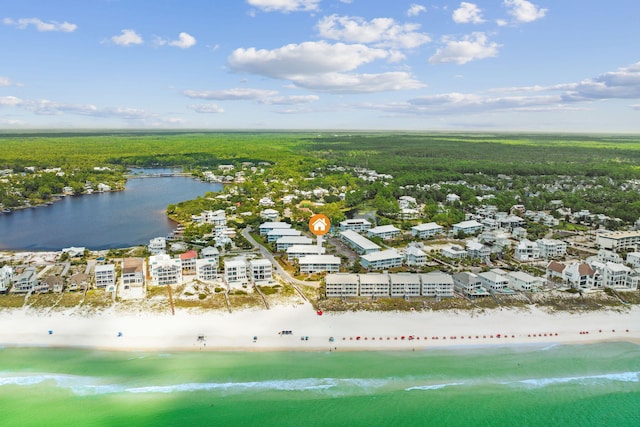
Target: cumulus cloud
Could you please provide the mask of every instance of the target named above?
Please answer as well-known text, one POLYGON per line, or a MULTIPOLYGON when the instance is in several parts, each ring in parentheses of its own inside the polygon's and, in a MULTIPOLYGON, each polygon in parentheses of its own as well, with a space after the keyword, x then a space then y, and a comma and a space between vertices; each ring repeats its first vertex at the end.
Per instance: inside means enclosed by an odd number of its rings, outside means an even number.
POLYGON ((188 108, 198 113, 209 114, 217 114, 224 113, 224 109, 213 102, 209 104, 205 104, 189 105, 188 108))
POLYGON ((404 72, 387 72, 376 74, 356 74, 334 73, 326 73, 321 75, 305 76, 300 76, 292 79, 293 83, 299 87, 319 91, 344 94, 351 93, 368 93, 388 91, 411 90, 422 88, 426 85, 415 79, 411 74, 404 72))
POLYGON ((416 16, 427 11, 426 7, 422 5, 413 3, 415 4, 410 5, 409 9, 407 11, 407 15, 410 16, 416 16))
POLYGON ((627 67, 620 68, 616 71, 605 73, 593 79, 588 79, 574 84, 562 85, 568 89, 564 99, 571 100, 608 99, 614 98, 623 99, 633 99, 640 98, 640 61, 627 67))
POLYGON ((334 14, 321 19, 317 26, 320 36, 325 38, 353 43, 373 44, 378 47, 407 48, 414 48, 431 41, 430 37, 424 33, 416 32, 421 27, 417 24, 400 24, 391 18, 377 18, 367 21, 360 17, 339 16, 334 14))
POLYGON ((459 8, 454 11, 452 15, 452 19, 457 23, 472 23, 477 24, 485 22, 482 16, 482 12, 480 8, 475 4, 467 2, 461 2, 459 8))
POLYGON ((445 42, 445 47, 438 49, 434 55, 429 58, 429 63, 446 63, 453 62, 459 64, 464 64, 471 61, 497 56, 500 45, 494 42, 488 42, 487 36, 482 32, 475 32, 470 35, 464 36, 462 40, 457 40, 447 37, 442 40, 445 42))
POLYGON ((250 48, 246 49, 242 48, 234 50, 228 59, 230 67, 235 71, 251 73, 281 79, 290 79, 297 76, 316 75, 325 73, 351 71, 362 65, 378 59, 388 59, 391 55, 387 50, 371 48, 361 44, 346 44, 340 43, 332 44, 322 41, 317 42, 306 42, 299 44, 290 44, 280 48, 272 50, 250 48))
POLYGON ((503 3, 508 9, 508 13, 514 17, 519 22, 529 23, 542 18, 546 15, 547 9, 540 8, 527 0, 504 0, 503 3))
POLYGON ((248 4, 266 12, 280 12, 287 13, 299 11, 316 11, 320 8, 317 7, 321 0, 247 0, 248 4))
POLYGON ((114 44, 123 46, 136 45, 142 44, 143 40, 141 36, 137 34, 134 30, 130 29, 123 29, 120 35, 114 36, 110 39, 114 44))
POLYGON ((38 18, 22 18, 15 20, 11 18, 4 18, 2 22, 6 25, 14 26, 19 29, 25 29, 33 25, 39 32, 72 32, 77 29, 77 25, 65 21, 61 23, 55 21, 45 22, 38 18))
POLYGON ((190 98, 212 100, 258 100, 277 95, 278 91, 269 90, 246 88, 231 88, 233 89, 206 91, 187 90, 183 91, 184 95, 190 98))
POLYGON ((167 40, 160 38, 156 38, 155 44, 159 46, 167 45, 177 47, 182 49, 186 49, 191 47, 196 44, 196 39, 189 34, 185 32, 180 32, 178 38, 179 39, 173 41, 167 40))

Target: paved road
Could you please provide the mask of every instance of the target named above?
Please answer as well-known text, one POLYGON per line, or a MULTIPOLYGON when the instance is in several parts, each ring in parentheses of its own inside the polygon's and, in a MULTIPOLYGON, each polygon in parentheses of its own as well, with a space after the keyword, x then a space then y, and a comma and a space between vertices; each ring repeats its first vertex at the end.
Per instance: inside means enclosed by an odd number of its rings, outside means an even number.
POLYGON ((274 266, 277 274, 279 275, 288 282, 295 285, 302 285, 313 286, 317 287, 321 284, 319 282, 309 281, 303 281, 296 279, 290 275, 287 271, 283 269, 279 263, 267 248, 258 243, 250 234, 251 228, 247 227, 242 230, 242 234, 254 247, 254 248, 258 249, 263 257, 270 260, 274 266))

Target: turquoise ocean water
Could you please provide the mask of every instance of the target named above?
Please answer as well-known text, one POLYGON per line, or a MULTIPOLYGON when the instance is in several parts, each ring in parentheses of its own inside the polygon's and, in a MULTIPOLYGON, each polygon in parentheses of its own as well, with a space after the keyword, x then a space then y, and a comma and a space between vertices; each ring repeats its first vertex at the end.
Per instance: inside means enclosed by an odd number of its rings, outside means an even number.
POLYGON ((640 426, 640 346, 628 343, 608 343, 576 346, 469 348, 407 352, 221 352, 147 353, 102 352, 89 350, 8 348, 0 349, 0 425, 15 426, 128 426, 132 425, 277 426, 426 426, 434 425, 458 426, 640 426))

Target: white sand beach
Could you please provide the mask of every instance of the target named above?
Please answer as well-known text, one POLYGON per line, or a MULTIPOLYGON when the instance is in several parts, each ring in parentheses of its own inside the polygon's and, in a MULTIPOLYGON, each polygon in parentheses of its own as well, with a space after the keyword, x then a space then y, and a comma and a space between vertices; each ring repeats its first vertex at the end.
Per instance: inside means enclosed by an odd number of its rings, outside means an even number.
POLYGON ((89 316, 80 316, 71 312, 54 312, 47 314, 39 314, 23 309, 0 311, 0 346, 51 347, 83 347, 109 350, 174 351, 297 351, 418 350, 427 348, 533 344, 584 343, 603 341, 629 341, 640 343, 640 307, 635 306, 626 312, 596 311, 579 314, 562 313, 550 314, 534 308, 526 310, 497 310, 481 312, 358 312, 317 314, 310 305, 277 306, 269 310, 248 310, 231 313, 225 312, 197 313, 182 311, 171 314, 105 312, 89 316))

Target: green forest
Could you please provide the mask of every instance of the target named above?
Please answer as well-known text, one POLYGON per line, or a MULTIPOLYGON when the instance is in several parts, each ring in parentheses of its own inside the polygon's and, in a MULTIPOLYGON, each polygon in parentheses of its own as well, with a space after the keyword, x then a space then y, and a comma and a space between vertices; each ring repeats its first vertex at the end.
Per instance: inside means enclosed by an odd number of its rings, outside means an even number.
POLYGON ((179 166, 197 176, 205 169, 215 170, 218 165, 267 162, 271 165, 267 176, 244 184, 243 195, 249 198, 278 187, 275 181, 293 182, 298 189, 320 187, 347 188, 345 200, 329 199, 330 209, 344 211, 366 204, 372 205, 381 214, 393 214, 397 207, 394 199, 402 195, 412 195, 427 206, 424 211, 445 221, 447 216, 433 209, 451 191, 461 196, 461 206, 452 206, 449 219, 460 217, 462 206, 479 204, 477 197, 489 192, 477 188, 491 188, 495 198, 493 202, 502 210, 520 202, 530 209, 548 209, 550 200, 560 199, 573 211, 586 209, 632 222, 640 217, 640 155, 640 137, 631 135, 427 133, 291 132, 185 132, 122 131, 118 132, 41 132, 0 134, 0 204, 6 207, 18 206, 26 200, 43 201, 58 193, 64 185, 80 190, 87 181, 108 183, 116 189, 122 188, 128 167, 156 167, 179 166), (394 176, 390 182, 367 182, 354 178, 354 174, 328 168, 332 165, 353 168, 365 168, 394 176), (444 183, 439 189, 424 189, 425 184, 444 183), (42 173, 49 168, 61 168, 63 173, 42 173), (552 191, 548 189, 560 181, 565 183, 552 191))

